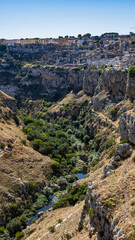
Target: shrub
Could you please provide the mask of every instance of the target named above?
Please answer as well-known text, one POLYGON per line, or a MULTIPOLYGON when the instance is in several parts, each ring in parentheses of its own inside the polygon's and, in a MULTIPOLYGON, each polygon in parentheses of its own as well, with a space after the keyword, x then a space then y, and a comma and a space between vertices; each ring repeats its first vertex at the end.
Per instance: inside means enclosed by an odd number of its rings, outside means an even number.
POLYGON ((47 197, 53 194, 53 191, 51 187, 46 186, 46 188, 45 186, 43 191, 45 195, 46 197, 47 195, 47 197))
POLYGON ((73 133, 71 129, 68 129, 67 132, 67 134, 72 134, 73 133))
POLYGON ((32 221, 32 224, 36 222, 36 218, 35 217, 32 221))
POLYGON ((37 200, 34 205, 37 209, 41 208, 42 207, 46 204, 48 203, 48 201, 45 195, 41 194, 38 194, 38 196, 37 200))
POLYGON ((18 208, 16 204, 10 204, 9 207, 10 211, 12 215, 12 217, 14 217, 18 215, 18 214, 17 212, 18 208))
POLYGON ((103 68, 100 67, 99 70, 99 75, 100 77, 103 71, 103 68))
POLYGON ((109 154, 109 158, 111 158, 116 150, 115 148, 111 150, 109 154))
POLYGON ((52 233, 56 232, 55 231, 55 226, 51 226, 47 229, 52 233))
POLYGON ((55 161, 56 162, 52 162, 51 165, 53 172, 55 173, 59 172, 60 168, 60 164, 59 163, 55 161))
POLYGON ((78 231, 80 232, 83 228, 83 223, 81 222, 79 222, 78 227, 78 231))
POLYGON ((21 139, 22 144, 26 145, 26 140, 25 139, 21 139))
POLYGON ((19 233, 22 229, 22 224, 19 217, 13 219, 7 224, 7 228, 10 234, 11 235, 12 235, 19 231, 19 233))
POLYGON ((57 181, 57 184, 61 187, 63 188, 67 186, 68 182, 67 181, 64 177, 60 177, 57 181))
POLYGON ((76 204, 78 201, 82 200, 82 196, 83 194, 83 199, 84 199, 87 189, 87 184, 83 184, 79 186, 77 186, 74 188, 72 190, 71 186, 67 195, 66 193, 60 200, 59 198, 59 201, 53 204, 53 210, 59 208, 64 207, 68 207, 66 206, 72 205, 72 206, 76 204))
POLYGON ((116 116, 116 109, 112 108, 113 109, 109 109, 111 110, 109 111, 112 117, 116 116))
POLYGON ((33 122, 33 119, 29 117, 24 117, 24 119, 23 120, 25 125, 26 125, 33 122))
POLYGON ((88 135, 86 135, 83 137, 83 141, 86 143, 88 143, 90 139, 88 135))
POLYGON ((120 141, 120 145, 121 144, 129 143, 130 142, 126 139, 124 139, 120 141))
POLYGON ((135 78, 135 66, 130 66, 128 69, 128 73, 129 77, 133 78, 134 76, 135 78))
POLYGON ((62 223, 63 220, 62 219, 58 219, 58 223, 62 223))
POLYGON ((64 234, 65 239, 68 240, 72 238, 72 235, 68 233, 66 234, 64 234))
POLYGON ((13 147, 11 143, 8 143, 8 148, 12 148, 13 147))
POLYGON ((115 142, 114 140, 109 140, 105 142, 105 148, 106 150, 110 148, 115 142))
POLYGON ((36 188, 36 184, 32 181, 28 181, 29 187, 29 193, 30 193, 34 192, 36 188))
POLYGON ((23 238, 25 234, 23 233, 25 232, 17 232, 15 235, 15 240, 19 240, 23 238))
POLYGON ((53 204, 53 210, 54 210, 58 208, 66 207, 70 205, 68 199, 63 197, 64 198, 59 199, 59 201, 53 204))
POLYGON ((20 122, 18 117, 17 117, 15 113, 14 118, 14 120, 17 126, 19 126, 20 122))
POLYGON ((0 142, 0 149, 4 149, 5 148, 5 144, 2 142, 0 142))
POLYGON ((5 230, 4 226, 1 226, 0 229, 0 234, 4 234, 5 230))
POLYGON ((39 152, 42 154, 47 155, 50 153, 50 146, 47 142, 43 142, 40 146, 39 148, 39 152))

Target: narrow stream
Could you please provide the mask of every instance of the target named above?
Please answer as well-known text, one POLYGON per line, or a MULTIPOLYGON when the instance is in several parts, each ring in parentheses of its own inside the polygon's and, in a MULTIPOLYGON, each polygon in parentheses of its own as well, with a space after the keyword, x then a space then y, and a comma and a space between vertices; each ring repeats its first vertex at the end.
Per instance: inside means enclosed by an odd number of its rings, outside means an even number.
MULTIPOLYGON (((38 209, 36 215, 33 216, 29 218, 29 221, 27 223, 27 227, 31 225, 34 218, 35 219, 37 220, 39 218, 38 214, 41 212, 45 212, 50 209, 51 209, 53 204, 58 201, 58 198, 54 197, 56 196, 54 195, 50 197, 49 196, 50 202, 48 205, 44 205, 42 208, 38 209)), ((79 173, 77 174, 78 180, 83 179, 86 175, 87 174, 79 173)))

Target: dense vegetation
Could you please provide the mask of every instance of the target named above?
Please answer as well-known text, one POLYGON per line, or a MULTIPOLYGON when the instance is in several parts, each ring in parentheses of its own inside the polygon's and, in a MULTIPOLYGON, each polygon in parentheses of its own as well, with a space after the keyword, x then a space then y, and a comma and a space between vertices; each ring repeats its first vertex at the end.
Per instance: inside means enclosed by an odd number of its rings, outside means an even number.
POLYGON ((129 77, 132 77, 130 78, 135 77, 135 66, 130 66, 128 69, 128 73, 129 77))
MULTIPOLYGON (((58 202, 53 205, 53 209, 61 207, 65 207, 69 205, 73 205, 77 202, 83 200, 85 196, 87 187, 86 185, 72 187, 71 183, 78 179, 76 173, 82 172, 86 172, 97 165, 100 160, 98 151, 101 141, 100 136, 94 139, 94 135, 98 134, 99 129, 94 129, 91 123, 92 123, 95 116, 87 102, 77 106, 75 101, 63 105, 61 116, 54 112, 51 116, 45 111, 53 104, 50 102, 43 101, 43 107, 46 108, 43 112, 45 114, 36 113, 34 117, 29 116, 25 113, 20 112, 24 125, 23 130, 34 149, 42 154, 50 157, 54 161, 51 163, 52 173, 49 179, 50 180, 50 184, 39 191, 36 183, 32 181, 28 181, 29 187, 28 194, 30 195, 26 201, 27 208, 14 204, 11 204, 7 213, 7 223, 6 228, 1 228, 0 234, 5 240, 9 235, 15 237, 15 239, 19 239, 23 236, 22 229, 25 227, 29 217, 35 215, 36 211, 49 202, 49 197, 57 192, 61 190, 65 192, 60 198, 58 202)), ((21 138, 21 142, 25 145, 28 143, 21 138)), ((4 147, 1 143, 1 148, 5 148, 4 147)))
MULTIPOLYGON (((56 114, 54 112, 54 117, 50 121, 50 117, 47 115, 44 116, 44 120, 42 119, 34 119, 30 117, 25 115, 23 119, 25 125, 23 129, 26 134, 29 141, 30 141, 33 148, 38 151, 42 154, 47 155, 55 161, 51 164, 54 175, 58 177, 62 175, 71 174, 79 172, 85 170, 78 162, 78 154, 84 154, 84 149, 90 150, 91 143, 90 141, 93 137, 94 134, 91 128, 90 130, 86 121, 89 119, 89 114, 91 114, 91 110, 89 108, 86 117, 82 105, 79 115, 75 116, 74 114, 70 115, 70 119, 66 116, 61 119, 57 118, 56 114)), ((69 104, 64 104, 64 112, 65 110, 64 116, 68 114, 67 113, 72 106, 69 104)), ((87 164, 84 162, 83 166, 87 164)))
POLYGON ((73 188, 72 185, 69 185, 67 193, 62 196, 59 200, 59 201, 53 204, 53 210, 58 209, 56 208, 66 207, 70 205, 75 205, 78 201, 82 201, 85 197, 87 189, 87 184, 85 184, 76 186, 73 188))

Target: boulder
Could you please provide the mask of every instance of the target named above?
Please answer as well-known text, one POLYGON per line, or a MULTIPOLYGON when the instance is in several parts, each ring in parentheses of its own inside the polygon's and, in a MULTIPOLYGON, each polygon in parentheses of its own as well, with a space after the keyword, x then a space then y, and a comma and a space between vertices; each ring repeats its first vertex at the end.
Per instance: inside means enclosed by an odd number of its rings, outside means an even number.
POLYGON ((125 143, 126 144, 119 144, 117 147, 115 154, 116 158, 115 157, 115 161, 118 155, 119 156, 123 159, 130 157, 132 153, 132 150, 129 144, 125 143))
POLYGON ((104 109, 107 104, 109 100, 108 97, 108 95, 104 90, 102 91, 98 94, 97 95, 92 97, 91 102, 91 103, 93 106, 95 111, 99 111, 99 112, 103 110, 101 109, 104 109))
POLYGON ((44 213, 45 212, 41 211, 38 213, 38 217, 41 217, 44 213))

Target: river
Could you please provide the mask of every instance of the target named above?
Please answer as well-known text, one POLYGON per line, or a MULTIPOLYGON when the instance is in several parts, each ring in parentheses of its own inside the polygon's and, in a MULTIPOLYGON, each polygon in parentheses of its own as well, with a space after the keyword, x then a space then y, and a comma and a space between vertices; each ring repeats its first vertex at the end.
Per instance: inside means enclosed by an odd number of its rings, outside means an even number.
MULTIPOLYGON (((45 212, 52 208, 52 206, 57 200, 58 202, 58 198, 54 197, 56 196, 54 195, 50 197, 49 196, 50 202, 48 205, 44 205, 42 208, 38 209, 36 215, 33 216, 29 218, 29 221, 27 223, 27 227, 31 225, 33 220, 33 219, 37 219, 36 220, 40 217, 38 216, 39 212, 45 212)), ((78 180, 83 179, 86 175, 87 174, 79 173, 77 174, 78 180)))

